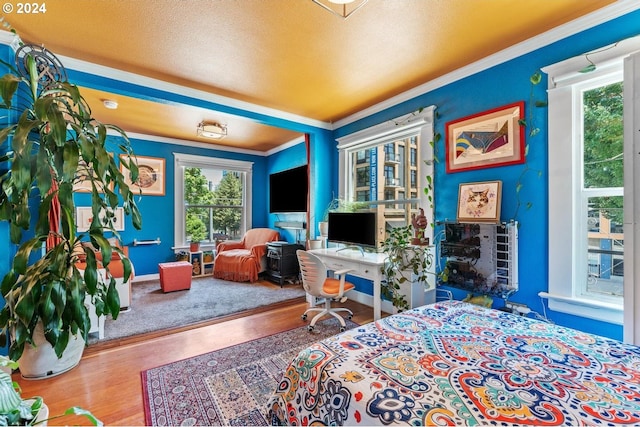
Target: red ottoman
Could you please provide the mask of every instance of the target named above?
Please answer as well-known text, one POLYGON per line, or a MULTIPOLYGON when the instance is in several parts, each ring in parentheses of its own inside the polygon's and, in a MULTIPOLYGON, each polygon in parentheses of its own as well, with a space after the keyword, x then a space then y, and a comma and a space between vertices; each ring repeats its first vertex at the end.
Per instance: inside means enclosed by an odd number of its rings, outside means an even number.
POLYGON ((178 261, 174 262, 170 262, 158 264, 161 288, 163 292, 167 292, 190 289, 192 276, 192 264, 186 261, 178 261))

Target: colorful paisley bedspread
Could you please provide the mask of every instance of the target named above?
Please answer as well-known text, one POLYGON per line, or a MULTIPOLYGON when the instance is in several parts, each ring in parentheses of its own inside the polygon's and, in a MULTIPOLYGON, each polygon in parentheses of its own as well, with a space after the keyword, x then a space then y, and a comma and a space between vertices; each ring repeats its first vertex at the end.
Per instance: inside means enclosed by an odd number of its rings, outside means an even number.
POLYGON ((291 362, 269 403, 269 416, 275 425, 374 425, 403 424, 414 425, 533 425, 537 426, 582 425, 605 426, 640 425, 640 348, 613 340, 535 320, 456 301, 429 305, 388 317, 318 342, 304 350, 291 362))

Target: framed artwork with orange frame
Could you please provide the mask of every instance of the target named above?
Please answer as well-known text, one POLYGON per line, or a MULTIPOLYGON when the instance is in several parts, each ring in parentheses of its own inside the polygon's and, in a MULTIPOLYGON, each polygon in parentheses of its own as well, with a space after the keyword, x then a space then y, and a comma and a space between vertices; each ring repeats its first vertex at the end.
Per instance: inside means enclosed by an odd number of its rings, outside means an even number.
POLYGON ((525 127, 521 123, 524 118, 524 101, 507 105, 446 123, 446 173, 525 163, 525 127))
POLYGON ((125 182, 130 188, 132 192, 144 195, 148 195, 165 196, 165 159, 152 157, 136 156, 139 175, 135 183, 130 180, 130 173, 126 165, 127 155, 120 155, 120 169, 124 176, 125 182))

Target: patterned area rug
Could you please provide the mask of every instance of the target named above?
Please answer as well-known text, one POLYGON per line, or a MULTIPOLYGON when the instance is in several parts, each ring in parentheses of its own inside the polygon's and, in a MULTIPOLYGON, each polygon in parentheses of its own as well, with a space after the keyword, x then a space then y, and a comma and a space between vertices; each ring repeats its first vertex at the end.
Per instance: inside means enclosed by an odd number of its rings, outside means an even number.
MULTIPOLYGON (((145 421, 147 426, 190 425, 236 425, 249 426, 270 424, 266 418, 267 404, 289 362, 304 348, 314 342, 338 333, 339 325, 336 319, 332 318, 318 322, 312 334, 305 326, 148 370, 141 372, 145 406, 145 421)), ((359 325, 347 320, 347 330, 359 325)))

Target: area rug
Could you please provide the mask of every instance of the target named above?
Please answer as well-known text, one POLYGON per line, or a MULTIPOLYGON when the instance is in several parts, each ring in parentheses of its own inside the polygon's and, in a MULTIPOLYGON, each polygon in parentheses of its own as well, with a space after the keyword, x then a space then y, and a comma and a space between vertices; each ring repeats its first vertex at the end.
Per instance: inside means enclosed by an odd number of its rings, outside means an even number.
POLYGON ((301 284, 287 284, 283 286, 262 280, 252 283, 234 282, 216 279, 212 277, 192 278, 191 289, 166 293, 161 291, 159 281, 147 281, 132 284, 132 298, 131 309, 120 313, 116 321, 108 317, 105 322, 105 339, 98 341, 96 337, 90 337, 89 344, 127 337, 145 333, 188 325, 247 310, 293 299, 304 297, 305 292, 301 284))
MULTIPOLYGON (((240 425, 245 426, 268 425, 266 405, 289 362, 304 348, 314 342, 339 333, 338 319, 330 318, 319 322, 311 334, 305 326, 166 365, 141 372, 145 415, 145 425, 150 426, 207 425, 240 425)), ((347 329, 356 328, 357 324, 347 320, 347 329)))

